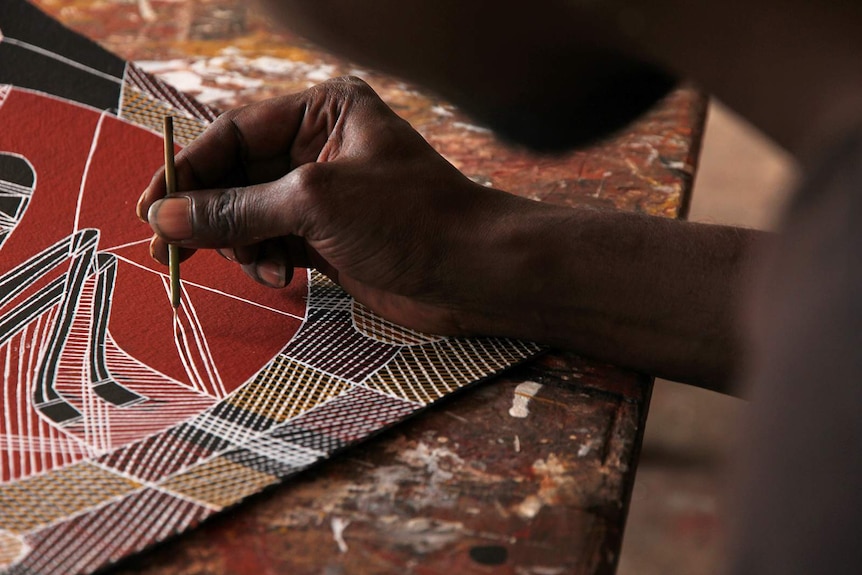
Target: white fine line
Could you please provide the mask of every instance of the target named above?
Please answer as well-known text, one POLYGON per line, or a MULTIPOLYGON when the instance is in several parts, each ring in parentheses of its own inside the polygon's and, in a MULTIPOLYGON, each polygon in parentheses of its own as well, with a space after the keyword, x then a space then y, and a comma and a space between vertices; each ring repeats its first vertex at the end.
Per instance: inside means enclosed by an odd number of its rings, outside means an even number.
MULTIPOLYGON (((174 324, 174 343, 183 366, 193 388, 199 393, 206 394, 206 389, 202 382, 197 370, 192 361, 191 355, 188 349, 188 344, 187 337, 184 336, 185 330, 177 314, 174 324)), ((162 283, 167 295, 170 293, 169 282, 167 276, 162 276, 162 283)), ((181 302, 181 307, 176 311, 178 315, 185 306, 185 302, 181 302)))
POLYGON ((201 358, 210 380, 210 385, 215 389, 217 397, 222 398, 227 395, 220 373, 211 353, 205 333, 197 315, 196 310, 191 299, 187 296, 187 292, 184 287, 182 291, 186 294, 185 306, 190 325, 194 334, 200 354, 201 358))
POLYGON ((111 252, 115 250, 119 250, 136 245, 148 243, 152 240, 149 238, 145 238, 147 239, 138 240, 115 246, 107 247, 100 250, 102 252, 111 252))
MULTIPOLYGON (((78 232, 81 209, 85 189, 89 171, 94 154, 97 147, 100 133, 104 119, 108 113, 104 110, 100 115, 93 137, 82 177, 79 192, 74 222, 73 235, 78 232)), ((70 254, 72 248, 73 242, 70 246, 70 254)))
MULTIPOLYGON (((183 284, 196 287, 233 299, 279 314, 291 317, 298 320, 303 321, 303 318, 294 314, 268 306, 225 292, 198 283, 183 279, 181 280, 183 284)), ((160 276, 164 278, 169 276, 165 273, 156 271, 143 265, 128 259, 121 255, 115 254, 117 258, 146 271, 160 276)))
POLYGON ((123 76, 122 80, 120 84, 120 92, 118 100, 117 117, 122 118, 124 117, 124 104, 125 92, 127 84, 127 79, 129 66, 129 62, 125 62, 123 70, 123 76))

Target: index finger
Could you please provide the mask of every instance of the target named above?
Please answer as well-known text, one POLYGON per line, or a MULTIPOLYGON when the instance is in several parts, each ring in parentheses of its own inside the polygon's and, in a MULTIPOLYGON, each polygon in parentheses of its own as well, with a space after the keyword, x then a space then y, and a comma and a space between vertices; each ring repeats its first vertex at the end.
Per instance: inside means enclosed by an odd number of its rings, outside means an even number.
MULTIPOLYGON (((270 172, 273 178, 279 177, 291 168, 289 155, 292 142, 301 122, 304 108, 304 94, 294 94, 235 109, 221 115, 195 140, 176 155, 175 165, 178 191, 191 191, 197 189, 219 187, 228 184, 241 185, 249 183, 249 176, 261 176, 261 171, 270 172), (243 181, 229 181, 238 175, 243 181)), ((150 205, 166 195, 164 176, 164 168, 159 168, 139 199, 136 209, 138 217, 145 221, 150 205)))
MULTIPOLYGON (((274 181, 301 165, 318 160, 332 133, 340 121, 344 106, 374 92, 358 78, 345 77, 328 81, 300 93, 275 98, 232 110, 222 115, 199 137, 176 156, 176 170, 178 191, 244 186, 274 181)), ((144 222, 151 204, 165 196, 163 171, 159 170, 155 175, 138 202, 137 212, 144 222)))

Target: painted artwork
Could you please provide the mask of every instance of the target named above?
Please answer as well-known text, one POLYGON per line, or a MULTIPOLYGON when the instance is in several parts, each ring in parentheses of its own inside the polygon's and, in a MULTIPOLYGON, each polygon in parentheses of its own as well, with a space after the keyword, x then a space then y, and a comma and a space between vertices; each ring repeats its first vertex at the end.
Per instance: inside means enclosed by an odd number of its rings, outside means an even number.
POLYGON ((422 334, 387 322, 353 300, 321 274, 298 269, 288 289, 272 291, 249 280, 235 267, 213 253, 201 252, 183 265, 182 304, 174 324, 165 269, 152 261, 147 250, 151 230, 134 216, 135 200, 163 160, 161 125, 164 114, 174 115, 177 146, 193 141, 217 113, 61 26, 22 0, 1 0, 0 5, 0 370, 0 572, 36 574, 89 572, 189 528, 209 516, 402 419, 463 386, 485 378, 538 352, 534 344, 498 339, 451 339, 422 334))

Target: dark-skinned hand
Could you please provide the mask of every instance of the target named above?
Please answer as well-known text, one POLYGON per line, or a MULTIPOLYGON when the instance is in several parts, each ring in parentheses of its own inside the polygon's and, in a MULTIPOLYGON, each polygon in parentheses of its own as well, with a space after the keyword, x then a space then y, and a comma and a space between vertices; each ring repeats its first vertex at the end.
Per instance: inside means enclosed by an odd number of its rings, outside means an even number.
POLYGON ((216 248, 258 282, 279 289, 290 282, 294 267, 317 267, 362 303, 388 319, 415 329, 444 334, 460 334, 474 331, 469 318, 501 303, 493 301, 495 271, 505 267, 505 261, 495 260, 510 218, 529 209, 543 209, 539 204, 473 183, 439 155, 407 122, 397 116, 363 81, 353 78, 338 78, 299 93, 232 110, 219 117, 198 139, 176 155, 178 194, 166 199, 163 169, 156 173, 137 204, 138 215, 156 230, 150 251, 159 262, 167 263, 167 241, 181 247, 184 260, 201 248, 216 248))
POLYGON ((488 335, 517 337, 569 348, 590 356, 675 379, 720 388, 733 371, 738 348, 731 308, 756 233, 606 210, 573 209, 529 200, 471 182, 437 153, 361 80, 343 77, 299 93, 227 112, 176 157, 178 195, 167 198, 161 169, 138 201, 138 214, 157 231, 150 248, 157 261, 167 263, 167 241, 181 246, 182 257, 191 257, 196 249, 217 249, 257 281, 276 288, 289 284, 294 267, 315 266, 359 301, 387 319, 417 330, 447 335, 488 335))

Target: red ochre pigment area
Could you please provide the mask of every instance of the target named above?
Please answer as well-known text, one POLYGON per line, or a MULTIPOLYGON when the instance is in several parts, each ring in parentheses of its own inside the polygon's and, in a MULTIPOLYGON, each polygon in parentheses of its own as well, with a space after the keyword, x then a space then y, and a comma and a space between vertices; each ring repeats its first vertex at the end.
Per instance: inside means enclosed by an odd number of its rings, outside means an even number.
MULTIPOLYGON (((113 345, 176 388, 178 395, 196 394, 204 401, 194 409, 199 411, 248 381, 285 347, 300 327, 306 312, 307 274, 298 270, 291 285, 286 290, 273 290, 254 283, 237 266, 210 252, 201 252, 183 264, 184 298, 179 318, 188 347, 178 345, 166 285, 166 269, 152 260, 148 252, 149 226, 136 218, 134 208, 138 197, 164 159, 161 136, 88 107, 41 94, 13 88, 0 106, 0 151, 23 156, 32 166, 36 176, 33 194, 21 220, 0 249, 0 274, 4 274, 58 242, 83 229, 99 229, 98 250, 117 257, 116 278, 112 292, 107 345, 113 345)), ((25 420, 39 420, 31 404, 26 413, 0 414, 0 419, 12 418, 6 423, 26 434, 25 420)), ((10 378, 27 376, 19 362, 9 362, 10 378)), ((42 278, 26 289, 16 300, 36 292, 49 278, 42 278)), ((25 475, 63 462, 36 464, 25 475)), ((51 272, 50 279, 67 270, 68 261, 51 272)), ((135 381, 122 381, 127 388, 135 390, 135 381)), ((188 413, 177 413, 177 421, 189 417, 188 413)), ((169 422, 161 420, 158 427, 165 428, 169 422)), ((69 456, 79 460, 80 453, 69 456)))

